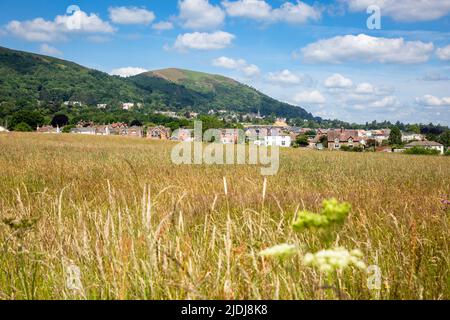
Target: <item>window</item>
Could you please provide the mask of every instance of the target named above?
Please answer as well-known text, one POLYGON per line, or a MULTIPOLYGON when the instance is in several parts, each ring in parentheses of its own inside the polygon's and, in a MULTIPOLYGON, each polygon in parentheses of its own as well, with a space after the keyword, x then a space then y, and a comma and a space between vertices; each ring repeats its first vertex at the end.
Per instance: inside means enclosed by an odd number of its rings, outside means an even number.
POLYGON ((341 148, 340 147, 339 139, 335 139, 335 148, 337 149, 341 148))

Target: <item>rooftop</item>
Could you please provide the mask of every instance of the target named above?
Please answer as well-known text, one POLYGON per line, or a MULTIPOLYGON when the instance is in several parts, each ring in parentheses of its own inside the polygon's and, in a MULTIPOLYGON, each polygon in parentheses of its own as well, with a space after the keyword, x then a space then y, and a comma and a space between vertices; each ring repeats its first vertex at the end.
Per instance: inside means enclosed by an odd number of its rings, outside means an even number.
POLYGON ((430 147, 435 146, 442 147, 443 145, 437 142, 431 141, 414 141, 416 142, 412 142, 406 145, 406 147, 430 147))

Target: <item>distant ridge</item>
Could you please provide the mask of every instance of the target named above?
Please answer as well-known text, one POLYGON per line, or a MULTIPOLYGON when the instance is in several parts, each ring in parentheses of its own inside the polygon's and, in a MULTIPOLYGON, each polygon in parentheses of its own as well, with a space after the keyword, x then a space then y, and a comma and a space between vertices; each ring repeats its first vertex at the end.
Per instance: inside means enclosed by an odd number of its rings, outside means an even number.
POLYGON ((274 115, 279 117, 300 118, 310 120, 315 118, 311 114, 302 108, 278 101, 246 85, 224 76, 174 68, 151 71, 129 78, 122 78, 81 66, 75 63, 56 58, 0 47, 0 101, 37 100, 47 102, 81 101, 90 106, 95 106, 100 103, 109 104, 118 104, 122 102, 140 102, 174 110, 190 110, 198 112, 207 112, 211 110, 224 110, 242 113, 255 113, 259 112, 263 115, 274 115))

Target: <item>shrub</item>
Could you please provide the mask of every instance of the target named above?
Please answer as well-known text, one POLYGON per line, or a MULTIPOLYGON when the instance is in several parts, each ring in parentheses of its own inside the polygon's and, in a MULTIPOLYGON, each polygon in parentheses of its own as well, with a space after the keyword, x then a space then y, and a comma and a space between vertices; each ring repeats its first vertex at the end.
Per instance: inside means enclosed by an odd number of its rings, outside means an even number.
POLYGON ((299 135, 296 140, 294 144, 300 147, 307 147, 309 144, 308 140, 308 136, 304 135, 299 135))
POLYGON ((437 150, 433 149, 429 149, 421 147, 412 147, 414 148, 407 149, 405 152, 405 154, 416 155, 438 155, 441 153, 437 150))
POLYGON ((68 125, 64 127, 62 131, 64 133, 70 133, 70 132, 74 127, 75 129, 75 125, 68 125))
POLYGON ((24 122, 21 122, 14 127, 14 131, 21 132, 31 132, 34 130, 31 127, 31 126, 24 122))
POLYGON ((360 146, 356 146, 352 147, 348 146, 345 145, 340 148, 341 151, 350 152, 363 152, 364 150, 364 148, 360 146))

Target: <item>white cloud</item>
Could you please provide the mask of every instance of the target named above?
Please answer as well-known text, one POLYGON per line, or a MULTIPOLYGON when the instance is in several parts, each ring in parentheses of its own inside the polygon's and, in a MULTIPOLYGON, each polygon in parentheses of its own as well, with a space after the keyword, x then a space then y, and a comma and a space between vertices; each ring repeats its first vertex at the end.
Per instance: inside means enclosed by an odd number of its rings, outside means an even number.
POLYGON ((47 44, 42 44, 40 47, 40 53, 45 54, 43 55, 56 56, 62 56, 63 54, 63 52, 54 47, 50 46, 47 44))
POLYGON ((295 4, 287 1, 278 8, 274 8, 264 0, 246 0, 230 1, 226 0, 221 3, 226 9, 228 15, 232 17, 239 17, 253 19, 263 21, 269 23, 284 22, 294 24, 304 24, 311 20, 314 21, 321 19, 321 12, 319 9, 300 1, 295 4))
POLYGON ((180 12, 179 15, 179 19, 181 20, 183 28, 198 30, 208 30, 215 29, 219 27, 223 24, 225 17, 225 12, 218 6, 211 5, 208 0, 180 0, 178 4, 180 12))
POLYGON ((137 67, 123 67, 125 68, 120 68, 112 70, 109 74, 114 75, 122 77, 129 77, 143 73, 149 71, 145 69, 137 67))
POLYGON ((281 71, 273 73, 269 73, 267 77, 267 80, 274 83, 285 85, 297 85, 302 83, 303 81, 303 76, 298 75, 294 73, 287 69, 281 71))
POLYGON ((446 106, 450 106, 450 97, 447 97, 439 98, 432 95, 425 95, 425 96, 418 98, 416 98, 416 102, 421 105, 426 106, 433 107, 446 106))
POLYGON ((15 20, 8 23, 5 29, 9 34, 28 41, 47 42, 62 40, 66 38, 68 34, 81 33, 114 33, 114 28, 107 22, 102 21, 96 14, 91 13, 89 15, 82 11, 76 11, 71 15, 58 16, 52 21, 48 21, 41 18, 37 18, 33 20, 23 21, 19 21, 15 20))
POLYGON ((229 16, 236 17, 242 17, 261 20, 269 19, 271 13, 273 9, 266 1, 260 0, 240 0, 238 1, 223 1, 222 4, 225 8, 229 16))
POLYGON ((405 64, 422 63, 427 61, 434 49, 433 43, 426 43, 419 41, 406 41, 402 38, 390 38, 374 37, 363 34, 357 35, 353 35, 337 36, 333 38, 321 40, 310 44, 301 50, 304 60, 308 62, 312 62, 341 63, 347 61, 375 62, 384 63, 398 63, 405 64))
POLYGON ((198 32, 190 33, 183 34, 178 36, 173 47, 173 48, 177 50, 184 51, 191 49, 202 50, 217 50, 225 48, 231 45, 233 40, 235 37, 234 35, 223 31, 217 31, 212 33, 202 33, 198 32))
POLYGON ((320 91, 314 90, 316 91, 304 91, 299 93, 295 95, 293 99, 295 103, 314 104, 323 104, 327 101, 320 91))
POLYGON ((111 7, 107 10, 109 10, 110 18, 113 23, 120 24, 128 25, 135 24, 140 24, 147 25, 154 21, 155 17, 154 13, 144 8, 132 7, 111 7))
POLYGON ((259 75, 260 71, 259 67, 253 64, 248 64, 246 60, 242 59, 234 59, 227 57, 222 56, 213 60, 212 63, 214 66, 219 67, 235 70, 242 72, 245 76, 250 77, 254 77, 259 75))
POLYGON ((450 45, 447 46, 442 48, 438 48, 436 52, 437 55, 440 60, 446 61, 450 61, 450 45))
POLYGON ((400 106, 400 102, 398 101, 397 97, 393 96, 389 96, 385 97, 370 104, 371 107, 380 108, 394 108, 400 106))
POLYGON ((173 23, 171 22, 165 21, 161 21, 163 22, 159 22, 152 25, 152 28, 155 30, 161 31, 170 30, 174 28, 173 23))
POLYGON ((339 0, 342 2, 347 4, 350 11, 357 12, 366 11, 369 6, 376 5, 380 7, 383 15, 389 16, 395 20, 405 22, 432 21, 446 16, 450 11, 450 0, 339 0))
POLYGON ((259 67, 253 64, 252 64, 245 66, 242 70, 242 72, 246 75, 244 76, 250 77, 254 77, 260 75, 260 71, 259 67))
POLYGON ((340 89, 345 88, 349 88, 353 86, 353 83, 351 79, 346 78, 340 74, 334 74, 326 79, 324 83, 325 87, 334 89, 336 88, 340 89))
POLYGON ((212 64, 217 67, 221 67, 229 69, 240 69, 241 67, 246 65, 246 61, 242 59, 237 60, 230 58, 222 56, 213 60, 212 64))
POLYGON ((355 93, 360 94, 374 94, 376 90, 375 88, 372 84, 365 82, 366 83, 361 83, 357 85, 355 89, 355 93))

